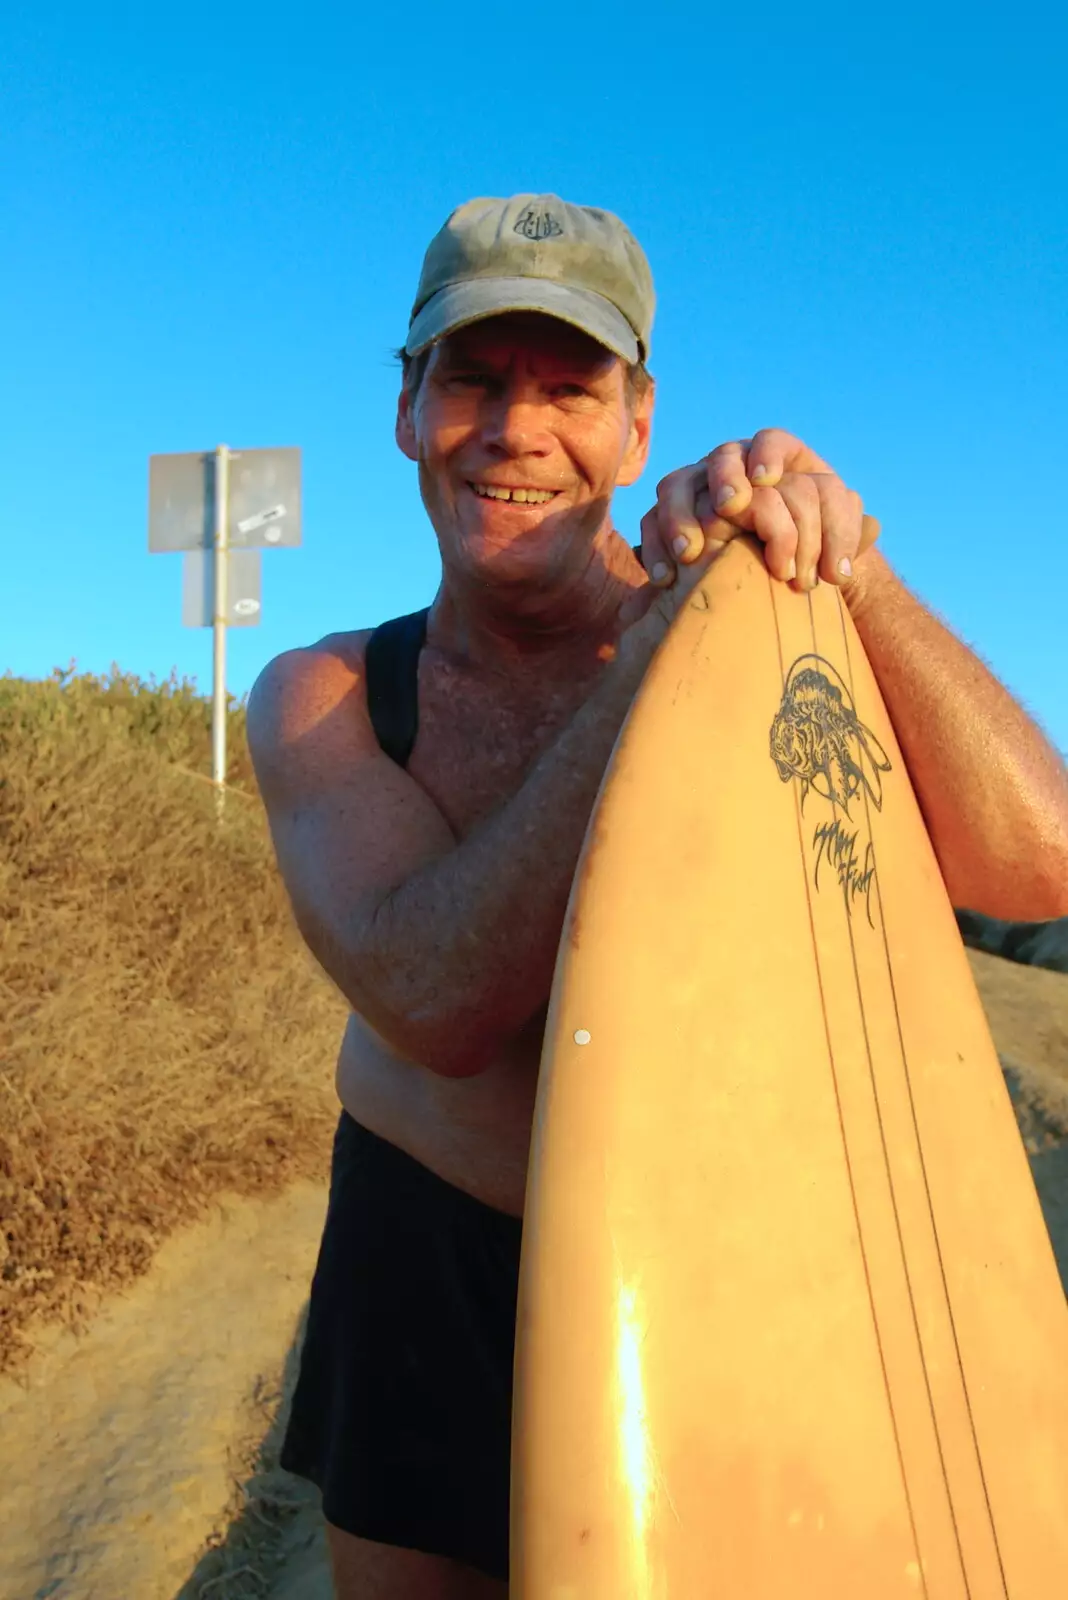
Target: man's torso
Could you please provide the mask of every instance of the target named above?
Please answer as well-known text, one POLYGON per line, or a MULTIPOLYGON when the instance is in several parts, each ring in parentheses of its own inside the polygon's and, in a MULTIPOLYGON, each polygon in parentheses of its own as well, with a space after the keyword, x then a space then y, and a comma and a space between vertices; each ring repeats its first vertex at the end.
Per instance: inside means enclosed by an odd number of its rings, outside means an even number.
MULTIPOLYGON (((522 1212, 530 1134, 545 1016, 543 1005, 486 1071, 465 1079, 445 1078, 397 1056, 363 1019, 353 1013, 347 1025, 337 1065, 336 1086, 342 1104, 354 1119, 405 1151, 446 1180, 487 1204, 517 1216, 522 1212)), ((592 688, 592 680, 532 692, 450 661, 429 645, 404 669, 417 673, 418 725, 406 770, 440 809, 459 843, 518 791, 531 767, 575 713, 592 688)), ((331 645, 345 654, 361 677, 369 633, 332 636, 331 645)))

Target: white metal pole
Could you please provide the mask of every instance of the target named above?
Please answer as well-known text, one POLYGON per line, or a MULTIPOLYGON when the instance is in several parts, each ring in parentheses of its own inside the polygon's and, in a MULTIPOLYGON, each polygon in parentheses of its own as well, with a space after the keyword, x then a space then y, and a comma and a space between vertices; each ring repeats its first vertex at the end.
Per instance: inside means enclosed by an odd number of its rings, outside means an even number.
POLYGON ((219 445, 215 453, 214 577, 213 648, 212 777, 215 786, 217 815, 221 818, 224 805, 226 766, 226 622, 228 601, 227 584, 229 450, 226 445, 219 445))

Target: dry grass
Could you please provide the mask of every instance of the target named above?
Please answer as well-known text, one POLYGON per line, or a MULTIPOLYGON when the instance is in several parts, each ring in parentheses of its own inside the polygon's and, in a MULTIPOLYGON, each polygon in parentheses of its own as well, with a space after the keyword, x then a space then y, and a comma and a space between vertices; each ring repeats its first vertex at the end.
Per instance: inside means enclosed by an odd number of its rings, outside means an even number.
POLYGON ((229 781, 234 788, 223 827, 216 825, 210 774, 210 706, 188 682, 145 683, 116 672, 105 680, 59 672, 45 684, 0 677, 0 1369, 13 1364, 34 1317, 78 1319, 100 1290, 128 1280, 147 1265, 164 1234, 196 1215, 220 1190, 261 1193, 304 1173, 325 1174, 333 1116, 332 1066, 343 1018, 342 1002, 302 949, 280 886, 245 747, 243 708, 231 707, 229 781))

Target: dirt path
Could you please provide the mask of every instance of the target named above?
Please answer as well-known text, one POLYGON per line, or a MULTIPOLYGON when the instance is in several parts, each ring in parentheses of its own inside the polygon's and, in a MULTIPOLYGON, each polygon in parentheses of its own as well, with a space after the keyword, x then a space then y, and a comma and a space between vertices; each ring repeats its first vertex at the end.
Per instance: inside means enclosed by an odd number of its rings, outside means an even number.
POLYGON ((324 1189, 304 1183, 271 1201, 230 1200, 213 1217, 166 1242, 146 1278, 102 1309, 83 1336, 54 1335, 19 1379, 0 1382, 0 1600, 195 1600, 202 1593, 214 1600, 266 1593, 258 1578, 262 1554, 283 1555, 304 1569, 298 1590, 287 1589, 280 1562, 277 1600, 328 1600, 329 1592, 311 1497, 300 1497, 292 1480, 271 1482, 272 1421, 298 1332, 325 1206, 324 1189), (243 1565, 247 1571, 232 1581, 221 1575, 243 1565))

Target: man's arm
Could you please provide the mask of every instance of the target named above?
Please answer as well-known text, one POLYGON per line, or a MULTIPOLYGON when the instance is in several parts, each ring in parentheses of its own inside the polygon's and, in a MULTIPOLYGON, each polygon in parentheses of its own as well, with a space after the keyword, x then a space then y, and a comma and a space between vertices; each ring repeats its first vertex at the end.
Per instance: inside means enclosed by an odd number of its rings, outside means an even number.
POLYGON ((763 540, 768 568, 785 580, 795 568, 800 587, 811 587, 817 576, 841 587, 887 702, 953 904, 1010 920, 1040 920, 1068 914, 1068 777, 1063 763, 1035 725, 979 660, 913 597, 869 543, 877 525, 864 516, 860 498, 803 442, 782 430, 768 429, 718 447, 700 462, 667 475, 657 487, 657 504, 642 522, 644 565, 669 584, 676 570, 669 554, 683 535, 685 563, 699 549, 749 531, 763 540))
POLYGON ((890 713, 953 905, 1009 920, 1042 920, 1068 914, 1068 771, 1041 731, 977 657, 910 593, 879 553, 873 549, 858 560, 852 582, 843 587, 843 596, 857 627, 890 713))
POLYGON ((444 1076, 470 1076, 485 1068, 548 996, 573 873, 605 767, 644 670, 667 625, 677 597, 657 596, 657 606, 645 626, 634 628, 595 691, 530 772, 518 793, 459 844, 426 791, 380 751, 368 718, 361 669, 326 644, 275 659, 256 682, 248 705, 248 738, 284 884, 305 942, 352 1006, 399 1053, 444 1076))

